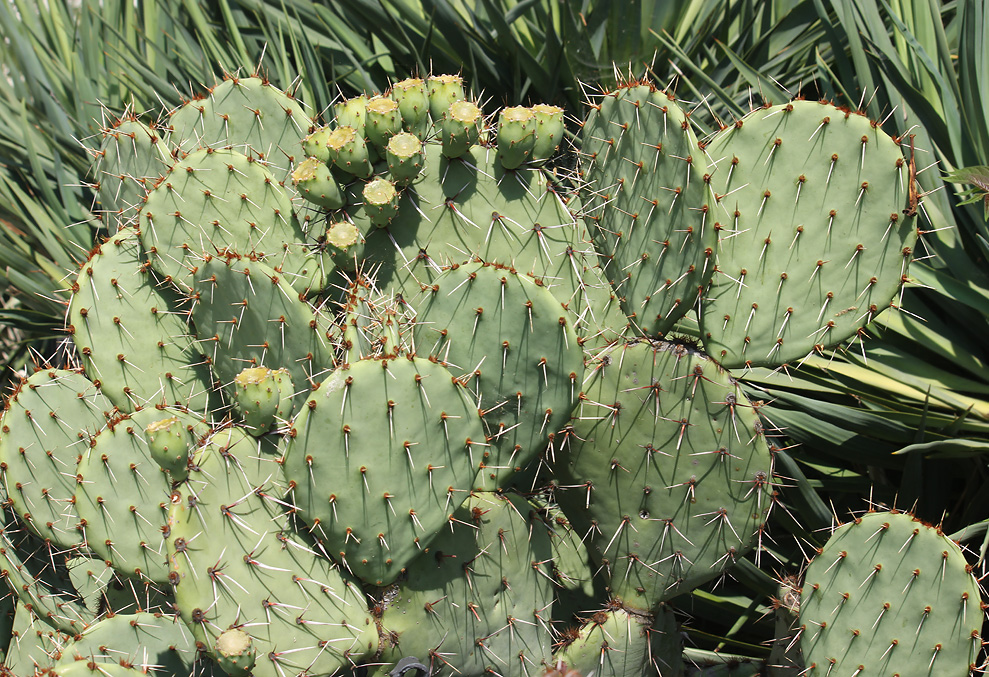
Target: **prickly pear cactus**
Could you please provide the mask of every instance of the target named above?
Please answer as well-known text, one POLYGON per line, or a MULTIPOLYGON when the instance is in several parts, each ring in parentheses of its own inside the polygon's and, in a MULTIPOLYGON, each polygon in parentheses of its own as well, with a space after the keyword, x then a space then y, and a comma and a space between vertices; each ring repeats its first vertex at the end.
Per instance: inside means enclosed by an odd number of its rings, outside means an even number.
MULTIPOLYGON (((218 674, 290 677, 319 674, 539 675, 755 674, 766 665, 683 649, 673 605, 760 548, 778 488, 764 422, 731 368, 783 364, 853 335, 893 299, 911 256, 912 218, 903 212, 909 180, 897 143, 865 118, 827 105, 801 101, 756 111, 702 141, 676 97, 643 81, 621 86, 594 101, 579 134, 578 172, 570 176, 553 155, 568 134, 562 109, 544 105, 487 111, 460 76, 435 75, 339 102, 326 123, 308 118, 303 104, 259 78, 229 78, 174 111, 164 126, 130 116, 109 128, 96 154, 100 199, 109 238, 97 244, 74 278, 66 328, 81 369, 41 369, 18 387, 4 409, 0 449, 6 523, 0 534, 0 565, 18 603, 5 665, 18 674, 218 674), (697 319, 696 339, 675 338, 697 319)), ((800 631, 807 673, 855 675, 927 665, 927 674, 964 674, 972 662, 983 611, 962 555, 936 531, 897 514, 842 527, 807 571, 800 631)))

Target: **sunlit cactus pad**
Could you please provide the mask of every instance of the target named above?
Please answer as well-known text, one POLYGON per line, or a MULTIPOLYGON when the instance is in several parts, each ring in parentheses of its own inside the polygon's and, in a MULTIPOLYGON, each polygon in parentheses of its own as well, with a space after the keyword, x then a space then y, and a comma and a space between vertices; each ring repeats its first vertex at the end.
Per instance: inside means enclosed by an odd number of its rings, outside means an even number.
POLYGON ((603 351, 591 364, 571 429, 556 455, 559 500, 575 531, 583 537, 614 594, 629 608, 648 609, 717 576, 757 543, 769 510, 772 461, 758 416, 730 375, 708 356, 685 344, 643 340, 603 351))
POLYGON ((909 263, 916 234, 914 219, 907 216, 909 171, 898 143, 866 117, 820 102, 798 101, 755 111, 715 135, 706 148, 711 164, 708 170, 717 202, 709 215, 718 230, 717 268, 701 312, 702 334, 708 353, 728 366, 777 364, 795 360, 847 339, 895 301, 909 263))
POLYGON ((959 547, 938 529, 905 513, 871 512, 837 528, 822 550, 807 569, 800 606, 801 642, 809 675, 844 675, 857 674, 964 676, 970 673, 981 645, 980 632, 983 622, 980 587, 959 547))

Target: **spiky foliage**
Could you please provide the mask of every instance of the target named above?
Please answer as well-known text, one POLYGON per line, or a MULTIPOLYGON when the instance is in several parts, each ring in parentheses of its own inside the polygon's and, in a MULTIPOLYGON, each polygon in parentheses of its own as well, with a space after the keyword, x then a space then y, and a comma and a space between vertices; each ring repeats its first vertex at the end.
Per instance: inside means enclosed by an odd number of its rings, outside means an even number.
MULTIPOLYGON (((543 253, 547 261, 555 258, 563 264, 556 269, 546 268, 544 262, 539 265, 516 266, 517 260, 525 258, 526 253, 518 254, 509 247, 505 247, 501 252, 492 252, 486 251, 480 254, 482 244, 486 244, 490 234, 484 233, 484 240, 465 240, 466 244, 461 246, 465 251, 458 253, 454 252, 445 252, 441 265, 446 264, 461 265, 473 255, 477 255, 491 263, 533 275, 532 279, 540 281, 549 288, 558 303, 568 304, 563 309, 566 313, 558 317, 569 319, 567 323, 574 327, 585 344, 589 340, 599 341, 601 332, 611 332, 610 338, 624 330, 624 320, 615 313, 615 304, 611 304, 612 297, 609 287, 602 283, 603 278, 597 270, 596 256, 590 248, 578 249, 581 244, 586 244, 586 238, 578 225, 575 229, 572 225, 570 231, 553 246, 559 245, 559 250, 552 247, 543 253), (567 276, 555 274, 563 271, 567 276), (593 322, 587 319, 593 317, 593 322)), ((336 238, 323 237, 322 228, 312 228, 312 224, 319 223, 318 212, 307 213, 296 208, 300 215, 299 221, 305 226, 301 230, 313 247, 328 250, 340 241, 350 254, 351 248, 365 236, 370 237, 386 232, 392 238, 402 231, 398 228, 402 224, 403 214, 410 217, 413 213, 408 207, 413 204, 426 213, 423 203, 414 201, 411 196, 429 195, 428 190, 435 190, 435 177, 430 177, 429 172, 430 168, 436 166, 437 157, 430 158, 427 152, 423 160, 425 175, 423 182, 419 185, 414 184, 420 173, 414 173, 415 177, 407 189, 396 191, 395 197, 404 196, 409 200, 404 203, 400 200, 378 200, 374 205, 374 209, 368 211, 362 190, 354 190, 362 187, 360 183, 352 185, 344 198, 347 209, 336 213, 333 218, 340 218, 336 223, 347 223, 347 217, 361 224, 360 228, 352 224, 353 228, 358 231, 358 237, 336 238), (379 230, 373 230, 360 222, 366 217, 369 226, 384 227, 379 230), (361 196, 361 202, 354 198, 357 194, 361 196)), ((219 345, 221 335, 228 337, 229 344, 234 345, 234 337, 240 332, 234 330, 234 325, 238 325, 244 317, 256 327, 260 327, 265 322, 271 322, 273 318, 271 313, 262 312, 257 310, 258 305, 272 305, 263 301, 257 304, 254 300, 256 292, 253 288, 248 292, 247 287, 254 287, 251 283, 257 279, 250 272, 245 276, 250 282, 238 293, 234 292, 228 305, 238 308, 246 308, 246 315, 230 314, 229 320, 220 320, 214 325, 231 324, 229 334, 223 334, 219 331, 201 330, 199 324, 209 324, 209 321, 198 322, 181 333, 196 336, 200 343, 207 346, 219 345), (193 331, 202 333, 192 334, 193 331)), ((275 344, 266 340, 259 340, 257 344, 249 343, 239 343, 224 357, 218 352, 203 351, 209 358, 204 362, 218 362, 217 355, 231 361, 243 359, 247 364, 264 364, 270 359, 273 366, 284 357, 273 357, 270 350, 275 344)), ((371 352, 382 350, 378 355, 388 355, 393 349, 400 353, 409 349, 400 332, 395 336, 387 333, 393 330, 386 330, 387 337, 376 335, 378 328, 389 327, 386 315, 376 316, 369 322, 362 325, 362 331, 369 333, 371 339, 367 345, 371 352)), ((245 267, 262 269, 259 266, 268 266, 272 269, 271 273, 266 272, 267 280, 272 281, 283 273, 295 277, 299 272, 292 269, 275 270, 275 266, 269 266, 273 259, 273 251, 259 245, 247 253, 233 251, 236 247, 230 245, 220 259, 241 261, 245 255, 250 264, 245 267)), ((402 295, 401 305, 416 308, 420 300, 414 297, 422 291, 422 282, 430 287, 440 284, 441 280, 426 268, 423 274, 407 278, 397 287, 402 295)), ((219 249, 215 245, 223 238, 200 234, 198 239, 202 242, 208 242, 210 247, 203 247, 188 259, 183 258, 183 268, 190 270, 217 260, 215 256, 220 251, 212 252, 209 248, 219 249)), ((209 275, 203 276, 204 281, 199 288, 191 288, 193 308, 200 308, 205 304, 203 300, 205 290, 215 291, 233 280, 222 273, 217 275, 215 281, 210 279, 215 274, 211 271, 209 275)), ((380 150, 374 147, 383 145, 384 138, 374 139, 374 133, 367 133, 370 143, 365 139, 365 147, 369 149, 366 168, 363 164, 361 174, 384 171, 380 164, 374 164, 376 155, 381 155, 380 150)), ((312 317, 310 329, 317 331, 316 337, 324 336, 331 342, 340 334, 346 336, 346 329, 335 332, 328 322, 316 312, 312 317)), ((414 258, 403 254, 397 258, 394 253, 396 248, 392 246, 390 262, 386 257, 379 258, 386 276, 391 274, 391 270, 407 269, 414 258)), ((307 374, 302 383, 296 383, 303 395, 310 382, 319 381, 319 371, 313 368, 313 356, 307 354, 297 359, 305 363, 302 370, 307 374)), ((301 316, 295 310, 304 307, 290 302, 281 307, 290 313, 283 317, 280 313, 274 320, 275 325, 298 327, 296 319, 301 316)), ((524 129, 521 133, 522 141, 515 142, 508 140, 502 155, 511 166, 519 153, 525 161, 526 149, 516 150, 520 142, 525 147, 527 134, 524 129)), ((515 213, 526 213, 522 210, 518 212, 509 212, 505 219, 480 213, 485 218, 477 222, 483 227, 488 226, 495 228, 500 227, 507 233, 511 234, 511 230, 504 227, 506 223, 512 223, 507 219, 518 219, 515 213)), ((526 168, 510 173, 499 174, 500 181, 493 183, 482 180, 482 190, 491 195, 496 195, 496 190, 501 190, 507 179, 524 174, 530 169, 526 168)), ((331 369, 337 361, 351 361, 351 346, 342 346, 340 351, 331 351, 326 356, 325 369, 331 369)), ((478 374, 474 374, 475 382, 469 385, 480 389, 484 387, 484 381, 490 378, 490 369, 477 367, 478 374)), ((256 458, 261 459, 273 446, 269 443, 278 435, 272 435, 266 438, 262 437, 257 443, 258 454, 256 458)), ((453 210, 468 213, 473 204, 471 200, 454 195, 453 210)), ((530 174, 534 179, 534 183, 530 181, 527 185, 533 195, 538 196, 543 193, 540 183, 543 178, 539 173, 530 174)), ((430 246, 431 237, 423 237, 421 233, 417 233, 415 244, 422 245, 425 239, 425 247, 419 245, 414 253, 416 262, 422 260, 417 258, 423 250, 430 246)), ((298 291, 304 294, 318 289, 323 286, 323 281, 312 277, 305 277, 310 281, 298 291)), ((175 241, 183 251, 197 246, 193 238, 183 238, 175 241)), ((228 367, 228 371, 215 380, 229 384, 239 372, 228 367)), ((484 168, 485 177, 493 169, 495 174, 505 168, 505 163, 500 160, 484 168)), ((354 313, 350 316, 359 321, 367 311, 357 309, 370 307, 366 304, 354 307, 354 313)), ((471 379, 466 370, 470 368, 462 365, 447 365, 447 368, 456 367, 464 368, 465 372, 460 377, 461 381, 469 383, 471 379)), ((449 196, 445 186, 435 194, 442 194, 441 201, 445 204, 449 202, 449 196)), ((338 174, 335 180, 342 184, 353 183, 353 179, 338 174)), ((255 161, 270 162, 270 153, 254 156, 255 161)), ((267 332, 258 329, 243 332, 242 336, 253 334, 263 335, 267 332)), ((307 524, 302 530, 309 529, 315 538, 322 538, 312 526, 307 524)), ((208 416, 216 420, 219 416, 211 406, 207 411, 208 416)), ((444 176, 459 165, 452 163, 443 170, 444 176)), ((534 229, 537 243, 543 239, 543 231, 534 229)), ((558 208, 556 213, 562 215, 570 212, 572 205, 565 210, 558 208)), ((153 256, 158 244, 148 246, 148 253, 153 256)), ((565 390, 565 384, 554 383, 554 388, 565 390)), ((335 209, 336 201, 329 205, 320 205, 324 208, 335 209)), ((477 163, 477 155, 468 158, 468 162, 477 163)), ((291 244, 286 240, 282 240, 283 250, 291 244)), ((485 359, 490 359, 490 350, 484 350, 485 359)), ((261 298, 270 301, 271 296, 262 293, 261 298)), ((633 166, 641 160, 633 157, 631 164, 633 166)), ((287 300, 290 296, 287 289, 282 288, 287 300)), ((177 204, 174 211, 185 214, 177 204)), ((318 308, 322 300, 317 300, 312 304, 318 308)), ((405 174, 405 170, 394 164, 400 173, 405 174)), ((172 273, 158 272, 162 277, 166 277, 172 273)), ((570 385, 576 384, 576 379, 570 377, 570 385)), ((564 437, 570 434, 570 430, 563 430, 564 437)), ((504 408, 505 404, 495 403, 496 407, 504 408)), ((358 251, 357 262, 363 258, 358 251)), ((218 216, 213 220, 224 223, 218 216)), ((401 181, 407 181, 409 176, 404 176, 401 181)), ((432 223, 433 219, 426 217, 426 221, 432 223)), ((451 231, 459 237, 456 228, 451 231)), ((379 241, 383 244, 387 242, 383 238, 379 241)), ((523 197, 523 206, 528 208, 523 197)), ((316 270, 306 267, 305 271, 316 270)), ((190 293, 187 284, 185 292, 190 293)), ((501 426, 505 419, 498 421, 501 426)), ((387 244, 392 244, 394 240, 389 240, 387 244)), ((193 320, 197 311, 193 310, 193 320)), ((723 401, 728 404, 728 397, 723 401)), ((307 519, 303 513, 302 520, 307 519)), ((276 265, 283 266, 281 261, 276 265)), ((491 434, 490 426, 487 434, 491 434)), ((545 461, 553 461, 547 457, 545 461)), ((365 117, 365 132, 367 118, 365 117)), ((206 190, 214 191, 212 187, 206 190)), ((560 188, 554 188, 558 193, 560 188)), ((512 428, 510 423, 506 428, 512 428)), ((422 295, 427 298, 428 293, 422 295)), ((396 180, 395 184, 402 183, 396 180)), ((482 210, 488 207, 482 206, 482 210)), ((483 405, 478 407, 484 409, 483 405)))

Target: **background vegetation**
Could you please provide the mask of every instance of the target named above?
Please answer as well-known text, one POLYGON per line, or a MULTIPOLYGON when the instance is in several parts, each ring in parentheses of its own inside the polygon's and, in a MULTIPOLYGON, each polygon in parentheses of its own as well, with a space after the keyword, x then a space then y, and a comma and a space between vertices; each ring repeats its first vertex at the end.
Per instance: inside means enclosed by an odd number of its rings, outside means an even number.
POLYGON ((35 364, 60 360, 66 277, 77 269, 101 231, 92 188, 91 156, 100 128, 125 110, 166 111, 226 72, 260 72, 322 112, 340 95, 381 90, 412 72, 462 72, 493 110, 504 104, 547 102, 565 107, 576 128, 587 96, 620 80, 644 75, 694 104, 694 118, 708 131, 766 101, 779 102, 791 97, 824 98, 867 113, 890 133, 914 144, 923 196, 922 241, 897 311, 887 311, 853 344, 781 371, 753 370, 740 376, 779 432, 779 497, 761 564, 733 568, 733 578, 701 589, 678 603, 694 646, 765 657, 773 630, 771 619, 762 620, 777 593, 777 576, 799 573, 806 554, 823 543, 833 520, 875 504, 911 509, 965 542, 983 575, 989 519, 989 367, 989 234, 980 204, 961 205, 964 186, 944 183, 945 171, 989 163, 989 61, 984 3, 979 0, 685 0, 679 3, 656 0, 351 0, 334 4, 297 0, 161 0, 157 2, 7 0, 0 3, 0 311, 3 365, 7 378, 35 364))

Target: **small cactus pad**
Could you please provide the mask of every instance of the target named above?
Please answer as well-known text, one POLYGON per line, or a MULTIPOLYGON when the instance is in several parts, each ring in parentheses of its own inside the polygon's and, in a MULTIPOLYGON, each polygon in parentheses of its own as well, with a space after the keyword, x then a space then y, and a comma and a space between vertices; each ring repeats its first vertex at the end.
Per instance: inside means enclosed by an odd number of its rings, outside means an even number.
POLYGON ((145 195, 165 172, 172 161, 166 148, 167 132, 148 126, 135 117, 126 117, 105 131, 100 148, 96 155, 95 173, 104 223, 112 233, 128 224, 136 217, 145 195))
POLYGON ((586 541, 593 557, 610 578, 611 593, 628 608, 644 610, 715 577, 754 545, 770 508, 771 456, 757 415, 731 376, 704 354, 685 344, 641 340, 606 350, 587 366, 590 372, 569 433, 557 452, 557 476, 562 487, 556 495, 574 530, 586 541))
POLYGON ((809 676, 861 674, 949 676, 965 677, 973 668, 981 643, 979 635, 983 620, 979 585, 958 546, 937 529, 903 513, 871 512, 837 528, 807 570, 800 605, 801 643, 809 676))
POLYGON ((598 611, 587 615, 580 629, 566 631, 564 636, 567 643, 554 654, 554 660, 565 663, 570 669, 576 669, 583 675, 598 677, 625 677, 682 674, 681 642, 675 620, 668 607, 663 606, 658 609, 659 619, 656 623, 651 615, 631 612, 617 606, 616 608, 598 611))
POLYGON ((209 91, 205 97, 192 100, 176 110, 168 121, 173 130, 171 140, 185 153, 201 148, 231 148, 268 164, 278 181, 285 182, 296 157, 302 156, 302 140, 310 131, 312 121, 297 101, 260 78, 243 78, 229 77, 209 91))
POLYGON ((604 268, 634 325, 647 335, 665 334, 695 303, 714 271, 713 255, 716 244, 715 215, 708 210, 710 192, 704 180, 705 160, 686 115, 672 96, 649 85, 637 85, 612 91, 596 102, 581 131, 584 176, 594 188, 583 210, 598 249, 608 262, 604 268))
POLYGON ((782 364, 847 339, 892 303, 909 264, 916 235, 914 219, 900 212, 907 206, 908 170, 898 144, 866 117, 819 102, 795 101, 786 105, 759 109, 717 134, 706 147, 711 159, 711 186, 718 198, 707 219, 715 221, 720 238, 716 255, 718 270, 705 297, 701 318, 702 336, 708 352, 726 366, 782 364))
POLYGON ((0 423, 0 466, 3 470, 3 481, 12 509, 33 532, 59 546, 70 549, 84 543, 73 496, 76 490, 76 467, 80 458, 87 450, 92 437, 104 427, 113 407, 93 383, 77 372, 50 369, 39 371, 21 383, 8 401, 0 423))
POLYGON ((123 229, 99 246, 80 271, 75 282, 69 309, 72 337, 88 375, 100 383, 102 391, 120 410, 129 412, 146 405, 181 405, 202 410, 210 408, 217 398, 212 396, 212 377, 190 328, 188 309, 181 309, 180 298, 172 288, 159 282, 143 258, 137 233, 130 229, 123 229))
POLYGON ((257 653, 250 635, 241 628, 237 627, 232 627, 221 633, 215 642, 213 656, 220 668, 230 677, 249 677, 256 663, 257 653))
POLYGON ((203 350, 210 356, 215 372, 224 384, 232 383, 246 367, 284 368, 288 370, 297 388, 305 388, 307 383, 318 380, 331 362, 330 351, 325 338, 319 331, 312 310, 291 286, 285 277, 261 262, 232 254, 221 257, 207 257, 200 265, 195 284, 195 303, 192 312, 203 350))
POLYGON ((176 416, 168 416, 153 421, 145 426, 144 435, 151 456, 161 468, 167 471, 172 481, 183 481, 188 475, 188 466, 192 450, 196 442, 192 429, 176 416))
POLYGON ((62 650, 62 656, 55 666, 56 672, 74 661, 90 661, 98 665, 116 664, 136 667, 153 675, 176 676, 191 674, 198 654, 195 640, 185 624, 177 616, 145 612, 133 614, 116 614, 95 623, 62 650))
POLYGON ((331 674, 367 653, 376 642, 376 631, 367 614, 364 596, 357 585, 303 539, 294 534, 282 497, 284 489, 278 464, 270 460, 243 457, 241 447, 254 456, 256 443, 239 430, 239 439, 232 444, 210 444, 197 455, 197 470, 172 493, 168 532, 169 578, 180 615, 211 653, 218 639, 229 627, 241 627, 250 634, 257 653, 254 677, 283 677, 287 674, 331 674))
POLYGON ((140 236, 154 269, 181 288, 190 288, 197 276, 196 269, 202 256, 225 250, 267 259, 269 267, 282 266, 289 277, 299 266, 291 258, 295 251, 289 244, 305 242, 305 235, 293 216, 290 196, 264 165, 235 151, 206 149, 193 152, 176 164, 149 195, 140 217, 140 236))
POLYGON ((79 463, 77 471, 78 482, 76 497, 80 518, 85 519, 85 532, 89 546, 124 575, 156 582, 167 582, 166 554, 162 530, 166 520, 171 483, 163 470, 154 459, 145 436, 147 425, 175 416, 194 439, 208 429, 197 416, 181 410, 161 411, 151 406, 115 422, 98 435, 79 463))
POLYGON ((293 423, 284 460, 285 475, 295 484, 294 499, 302 517, 312 525, 313 534, 357 576, 374 585, 392 583, 413 558, 425 548, 469 494, 487 445, 482 422, 462 385, 442 365, 420 358, 399 358, 382 360, 365 360, 333 372, 310 397, 293 423))
POLYGON ((476 488, 491 490, 504 487, 512 475, 537 457, 565 424, 578 396, 583 373, 583 352, 568 321, 566 311, 547 289, 536 284, 533 280, 508 269, 485 264, 471 263, 453 268, 437 278, 418 303, 419 312, 416 319, 416 350, 440 359, 477 394, 478 408, 483 412, 491 446, 485 450, 476 488))
POLYGON ((407 577, 384 592, 383 614, 379 620, 392 645, 384 647, 379 674, 384 674, 404 656, 417 656, 437 676, 474 675, 537 675, 541 664, 550 661, 551 647, 550 624, 553 588, 548 568, 552 553, 544 528, 532 528, 530 505, 517 496, 481 492, 471 496, 451 518, 448 528, 410 565, 407 577))

